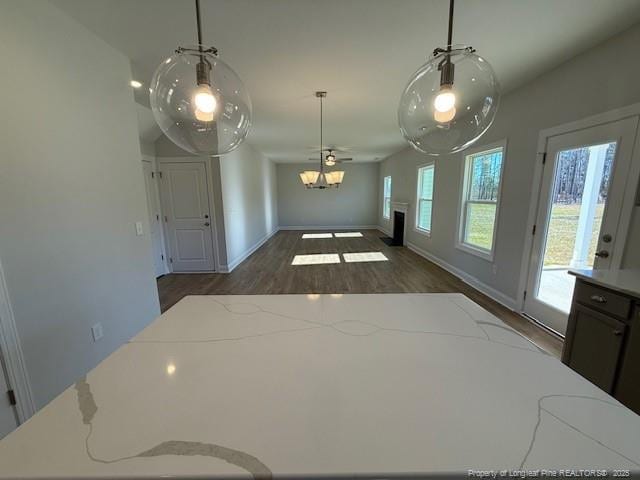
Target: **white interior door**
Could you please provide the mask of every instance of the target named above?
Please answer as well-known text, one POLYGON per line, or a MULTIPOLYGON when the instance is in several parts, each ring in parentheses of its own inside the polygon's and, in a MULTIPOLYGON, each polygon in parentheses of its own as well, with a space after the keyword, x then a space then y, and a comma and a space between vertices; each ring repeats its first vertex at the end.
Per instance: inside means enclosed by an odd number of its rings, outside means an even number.
POLYGON ((9 390, 6 378, 6 373, 2 356, 0 352, 0 439, 2 438, 14 430, 18 425, 17 416, 15 407, 11 405, 9 398, 6 392, 9 390))
POLYGON ((142 161, 143 168, 149 217, 150 234, 152 243, 152 251, 156 278, 166 273, 163 243, 160 205, 156 185, 156 177, 151 161, 142 161))
POLYGON ((174 272, 214 271, 213 248, 213 239, 209 206, 206 169, 204 162, 163 162, 161 168, 161 196, 169 249, 170 264, 174 272))
POLYGON ((617 237, 626 184, 628 178, 638 121, 637 116, 547 138, 546 164, 544 165, 524 308, 524 312, 564 336, 576 278, 568 274, 568 269, 605 269, 610 267, 612 258, 619 258, 626 239, 617 237))

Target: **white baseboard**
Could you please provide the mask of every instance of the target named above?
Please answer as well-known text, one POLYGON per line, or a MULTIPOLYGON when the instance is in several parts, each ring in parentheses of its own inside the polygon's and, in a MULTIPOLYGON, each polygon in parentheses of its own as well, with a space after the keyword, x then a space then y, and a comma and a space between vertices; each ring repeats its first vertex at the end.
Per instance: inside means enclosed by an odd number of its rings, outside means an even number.
POLYGON ((279 226, 278 229, 281 230, 288 231, 306 230, 310 231, 319 230, 355 230, 359 229, 364 230, 374 230, 378 229, 378 225, 346 225, 338 226, 334 225, 328 226, 315 226, 279 226))
POLYGON ((517 311, 517 304, 516 300, 487 285, 471 275, 411 243, 407 242, 407 248, 426 259, 434 263, 463 281, 472 287, 513 311, 517 311))
POLYGON ((388 236, 392 236, 392 232, 389 230, 379 225, 375 228, 388 236))
POLYGON ((275 228, 272 232, 266 235, 255 244, 244 252, 237 258, 230 263, 226 265, 220 265, 219 270, 220 273, 229 273, 232 271, 252 254, 258 249, 266 242, 275 234, 279 231, 279 228, 275 228))

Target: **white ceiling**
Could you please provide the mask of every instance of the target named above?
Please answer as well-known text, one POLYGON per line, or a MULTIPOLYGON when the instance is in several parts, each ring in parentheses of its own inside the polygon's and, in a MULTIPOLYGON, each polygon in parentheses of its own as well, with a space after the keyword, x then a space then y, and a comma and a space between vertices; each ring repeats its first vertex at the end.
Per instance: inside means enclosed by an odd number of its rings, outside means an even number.
MULTIPOLYGON (((445 44, 448 0, 202 0, 204 43, 218 47, 222 58, 236 70, 249 90, 253 104, 254 122, 247 141, 275 161, 299 161, 307 159, 319 143, 318 101, 313 94, 317 90, 328 90, 325 106, 325 143, 348 148, 355 161, 370 161, 382 158, 406 146, 397 126, 396 111, 399 96, 409 78, 435 47, 445 44)), ((454 27, 454 43, 471 44, 492 63, 505 92, 511 90, 596 44, 640 21, 640 0, 457 0, 454 27)), ((195 44, 194 2, 185 0, 51 0, 57 5, 131 59, 134 78, 145 83, 145 90, 156 66, 178 46, 195 44)))

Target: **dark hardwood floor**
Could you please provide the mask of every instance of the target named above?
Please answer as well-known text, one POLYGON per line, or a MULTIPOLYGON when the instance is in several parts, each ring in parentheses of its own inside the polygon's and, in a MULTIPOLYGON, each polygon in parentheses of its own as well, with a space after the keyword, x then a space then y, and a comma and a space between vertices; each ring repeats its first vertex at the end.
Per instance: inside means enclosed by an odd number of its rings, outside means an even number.
POLYGON ((358 293, 437 293, 458 292, 464 294, 556 357, 561 355, 562 341, 520 315, 499 304, 441 268, 404 247, 390 247, 380 240, 382 233, 376 230, 363 230, 363 238, 302 239, 303 231, 280 231, 232 272, 227 274, 170 274, 157 279, 162 312, 187 295, 258 294, 358 293), (294 266, 290 265, 295 255, 305 254, 365 252, 381 252, 390 260, 385 262, 371 262, 294 266))

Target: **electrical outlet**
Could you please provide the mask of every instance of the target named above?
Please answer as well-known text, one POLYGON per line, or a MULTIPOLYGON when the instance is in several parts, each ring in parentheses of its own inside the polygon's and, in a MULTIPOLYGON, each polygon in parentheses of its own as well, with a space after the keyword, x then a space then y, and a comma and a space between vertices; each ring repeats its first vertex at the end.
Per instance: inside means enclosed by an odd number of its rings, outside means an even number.
POLYGON ((143 223, 139 221, 138 220, 135 224, 137 237, 138 236, 142 236, 144 234, 143 227, 143 223))
POLYGON ((95 342, 99 341, 103 336, 103 329, 101 323, 97 323, 91 327, 91 330, 94 343, 95 342))

